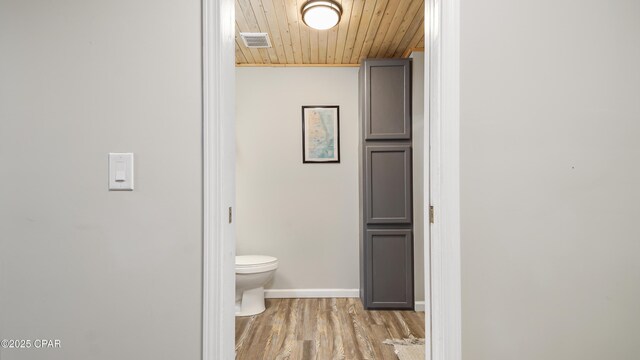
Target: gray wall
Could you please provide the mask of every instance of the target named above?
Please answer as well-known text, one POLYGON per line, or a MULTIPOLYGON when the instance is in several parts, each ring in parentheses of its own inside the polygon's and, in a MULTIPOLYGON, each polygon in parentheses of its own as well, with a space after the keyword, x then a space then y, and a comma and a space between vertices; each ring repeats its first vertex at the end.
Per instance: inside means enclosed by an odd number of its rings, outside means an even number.
POLYGON ((637 139, 640 133, 640 2, 633 0, 594 1, 560 0, 526 1, 489 0, 484 2, 464 1, 462 5, 461 60, 461 153, 463 357, 468 360, 637 359, 640 352, 640 308, 640 228, 638 222, 640 195, 640 144, 637 139))
POLYGON ((357 157, 358 101, 357 68, 237 68, 237 179, 237 255, 260 254, 275 256, 279 259, 279 268, 270 289, 358 289, 358 174, 357 157), (340 164, 302 164, 302 140, 301 109, 302 105, 340 105, 340 164))
MULTIPOLYGON (((270 289, 358 289, 358 149, 358 107, 357 68, 237 68, 237 233, 237 254, 265 254, 278 257, 280 265, 270 289), (303 164, 301 158, 301 105, 340 105, 340 126, 341 164, 303 164)), ((422 208, 422 182, 423 122, 423 53, 416 53, 414 60, 414 158, 415 266, 416 300, 424 301, 424 278, 422 208)))
POLYGON ((200 359, 201 345, 201 118, 200 1, 133 0, 99 1, 92 0, 38 1, 4 0, 0 2, 0 268, 0 339, 61 339, 63 349, 33 350, 0 349, 1 359, 200 359), (107 152, 130 152, 136 153, 135 192, 107 192, 107 152))

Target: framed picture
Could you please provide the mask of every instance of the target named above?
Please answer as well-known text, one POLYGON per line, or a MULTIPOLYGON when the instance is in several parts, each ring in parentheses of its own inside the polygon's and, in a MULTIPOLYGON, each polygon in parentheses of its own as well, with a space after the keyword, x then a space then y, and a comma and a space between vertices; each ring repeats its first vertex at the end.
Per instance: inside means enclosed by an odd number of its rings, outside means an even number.
POLYGON ((302 106, 302 127, 303 163, 340 163, 339 135, 339 106, 302 106))

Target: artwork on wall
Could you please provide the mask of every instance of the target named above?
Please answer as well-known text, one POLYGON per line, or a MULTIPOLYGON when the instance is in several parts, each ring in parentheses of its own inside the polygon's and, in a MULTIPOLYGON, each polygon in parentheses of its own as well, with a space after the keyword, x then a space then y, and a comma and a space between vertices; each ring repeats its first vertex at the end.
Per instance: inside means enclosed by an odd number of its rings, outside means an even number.
POLYGON ((303 163, 340 163, 339 138, 339 106, 302 106, 303 163))

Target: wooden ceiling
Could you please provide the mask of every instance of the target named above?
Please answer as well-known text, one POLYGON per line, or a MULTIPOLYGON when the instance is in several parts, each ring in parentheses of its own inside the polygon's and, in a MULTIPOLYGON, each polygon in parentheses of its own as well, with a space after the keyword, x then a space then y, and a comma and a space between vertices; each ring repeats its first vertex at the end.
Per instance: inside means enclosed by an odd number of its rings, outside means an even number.
POLYGON ((397 58, 405 56, 413 50, 424 48, 424 0, 337 0, 343 10, 340 23, 332 29, 322 31, 311 29, 301 21, 300 7, 308 0, 236 0, 236 63, 240 66, 263 66, 306 65, 321 64, 329 66, 335 65, 358 64, 363 58, 397 58), (266 49, 247 49, 239 35, 240 32, 265 32, 269 34, 273 47, 266 49))

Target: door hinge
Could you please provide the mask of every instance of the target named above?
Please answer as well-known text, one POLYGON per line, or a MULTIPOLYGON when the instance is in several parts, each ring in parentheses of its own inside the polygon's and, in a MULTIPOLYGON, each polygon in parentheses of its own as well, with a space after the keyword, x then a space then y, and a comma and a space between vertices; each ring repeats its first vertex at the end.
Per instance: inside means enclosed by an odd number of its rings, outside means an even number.
POLYGON ((232 222, 232 207, 229 207, 228 210, 228 219, 230 225, 232 222))
POLYGON ((432 225, 434 223, 435 219, 435 213, 434 206, 429 206, 429 221, 432 225))

